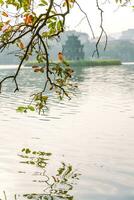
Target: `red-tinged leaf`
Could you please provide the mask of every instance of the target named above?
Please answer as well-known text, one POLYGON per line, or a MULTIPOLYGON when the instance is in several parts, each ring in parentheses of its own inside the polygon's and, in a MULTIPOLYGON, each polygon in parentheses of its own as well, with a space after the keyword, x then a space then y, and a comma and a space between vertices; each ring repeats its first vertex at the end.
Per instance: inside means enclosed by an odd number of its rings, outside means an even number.
POLYGON ((36 68, 35 67, 34 72, 40 72, 40 68, 36 68))
POLYGON ((40 68, 40 72, 44 73, 44 68, 40 68))
POLYGON ((38 68, 40 67, 35 65, 31 67, 34 68, 32 69, 38 68))

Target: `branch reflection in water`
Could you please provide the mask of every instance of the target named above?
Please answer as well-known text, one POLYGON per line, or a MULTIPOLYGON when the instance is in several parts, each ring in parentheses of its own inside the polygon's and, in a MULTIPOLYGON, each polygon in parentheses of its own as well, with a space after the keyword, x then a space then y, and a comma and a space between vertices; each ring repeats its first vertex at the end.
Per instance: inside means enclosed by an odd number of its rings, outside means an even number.
MULTIPOLYGON (((16 195, 14 196, 14 200, 23 199, 23 198, 35 200, 43 200, 41 199, 48 200, 61 200, 59 199, 68 200, 73 200, 74 198, 72 194, 69 192, 73 190, 73 186, 76 184, 79 179, 80 173, 79 174, 77 170, 74 170, 71 164, 67 164, 64 162, 62 162, 60 167, 55 171, 57 171, 55 176, 51 175, 48 175, 48 173, 46 167, 48 164, 52 153, 48 152, 40 151, 32 151, 31 149, 27 148, 23 148, 20 155, 19 156, 21 159, 20 163, 31 166, 35 167, 36 170, 34 174, 35 175, 39 177, 38 179, 34 179, 33 182, 38 182, 43 184, 44 188, 42 192, 43 193, 32 193, 20 195, 16 195)), ((5 191, 4 193, 4 200, 6 200, 8 200, 5 191)), ((23 172, 26 173, 28 172, 23 172)))

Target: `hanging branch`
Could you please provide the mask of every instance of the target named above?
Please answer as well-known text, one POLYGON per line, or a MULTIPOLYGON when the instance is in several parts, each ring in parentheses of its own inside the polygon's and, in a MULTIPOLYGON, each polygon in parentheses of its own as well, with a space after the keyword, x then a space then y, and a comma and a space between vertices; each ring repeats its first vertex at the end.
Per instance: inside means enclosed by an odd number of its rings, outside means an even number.
MULTIPOLYGON (((29 33, 33 33, 33 34, 27 46, 24 50, 24 54, 22 58, 15 74, 13 75, 8 76, 4 78, 0 81, 0 91, 1 93, 2 83, 8 79, 13 79, 13 80, 15 83, 16 87, 14 91, 15 92, 19 90, 18 84, 17 81, 17 77, 24 61, 25 61, 28 54, 29 50, 32 46, 32 44, 34 40, 37 36, 43 41, 43 40, 39 34, 39 33, 42 29, 42 28, 46 26, 47 20, 52 19, 55 17, 60 16, 62 16, 63 20, 63 25, 64 27, 65 21, 65 17, 69 12, 69 1, 67 0, 65 0, 67 7, 66 11, 64 14, 60 13, 56 13, 55 15, 50 15, 50 13, 53 7, 54 1, 55 0, 51 0, 48 8, 46 13, 40 15, 37 19, 33 24, 34 25, 21 24, 14 30, 12 30, 11 35, 6 41, 5 41, 1 39, 1 43, 0 48, 2 52, 8 45, 13 44, 17 41, 23 38, 29 34, 29 33), (21 30, 22 27, 26 27, 26 31, 24 33, 21 30), (19 32, 20 30, 20 34, 17 36, 16 37, 16 32, 19 32)), ((52 34, 48 37, 53 37, 58 36, 62 31, 63 33, 63 26, 62 28, 61 26, 61 30, 54 34, 52 34)), ((48 54, 45 48, 45 54, 47 58, 47 63, 48 61, 48 54)), ((47 64, 47 76, 48 74, 48 62, 47 64)), ((50 77, 49 80, 50 82, 50 77)), ((47 77, 48 79, 48 76, 47 77)))
MULTIPOLYGON (((104 33, 105 38, 105 42, 104 51, 105 51, 107 46, 108 38, 106 31, 104 30, 103 23, 103 11, 99 5, 99 0, 96 0, 96 4, 97 8, 100 12, 100 19, 101 21, 100 25, 101 31, 100 35, 96 43, 94 52, 93 53, 92 58, 95 54, 96 52, 98 57, 99 57, 99 51, 98 47, 104 33)), ((84 15, 85 17, 81 19, 81 20, 77 26, 86 18, 87 21, 91 31, 93 39, 95 39, 95 35, 91 24, 87 14, 81 7, 79 3, 76 1, 75 2, 79 9, 84 15)))
POLYGON ((101 21, 100 26, 101 32, 99 37, 97 41, 95 46, 96 48, 94 52, 93 53, 92 58, 95 54, 96 53, 99 58, 99 51, 98 47, 103 35, 105 36, 105 41, 104 52, 106 49, 107 44, 108 40, 108 37, 106 31, 104 30, 103 23, 103 11, 100 6, 99 4, 99 0, 96 0, 96 4, 97 8, 100 12, 100 19, 101 21))
POLYGON ((75 2, 76 4, 80 10, 84 15, 87 21, 91 31, 93 37, 95 40, 95 37, 93 29, 87 14, 81 7, 79 3, 76 1, 75 2))

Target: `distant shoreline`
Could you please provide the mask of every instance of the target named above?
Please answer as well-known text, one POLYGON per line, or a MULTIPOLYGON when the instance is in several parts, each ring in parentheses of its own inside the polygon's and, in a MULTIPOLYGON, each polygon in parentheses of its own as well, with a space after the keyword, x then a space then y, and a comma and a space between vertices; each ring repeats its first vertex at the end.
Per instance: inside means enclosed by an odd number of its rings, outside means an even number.
MULTIPOLYGON (((77 66, 82 66, 80 67, 84 66, 82 67, 87 66, 103 66, 116 65, 120 65, 122 64, 120 60, 115 59, 109 60, 105 60, 99 59, 97 60, 81 60, 67 61, 67 63, 73 67, 74 65, 74 67, 77 66)), ((39 63, 32 61, 34 62, 29 62, 25 64, 25 66, 29 66, 36 65, 42 66, 45 64, 43 63, 39 63)), ((56 61, 55 64, 57 63, 56 61)))
POLYGON ((122 62, 123 65, 134 65, 134 62, 122 62))

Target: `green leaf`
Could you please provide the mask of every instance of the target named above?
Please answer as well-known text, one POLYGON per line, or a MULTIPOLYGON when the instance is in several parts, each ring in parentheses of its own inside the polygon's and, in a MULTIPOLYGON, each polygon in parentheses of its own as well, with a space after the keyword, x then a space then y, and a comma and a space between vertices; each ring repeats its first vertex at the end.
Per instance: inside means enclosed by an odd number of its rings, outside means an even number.
POLYGON ((51 22, 48 26, 48 28, 52 29, 50 28, 54 29, 56 25, 56 22, 51 22))
POLYGON ((31 111, 35 111, 35 108, 32 106, 28 106, 28 109, 31 111))
POLYGON ((45 103, 47 101, 48 97, 49 96, 42 96, 42 99, 45 103))
POLYGON ((44 4, 40 3, 42 4, 38 4, 38 6, 44 6, 44 4))
POLYGON ((41 3, 44 5, 48 5, 48 2, 44 0, 41 0, 41 3))
POLYGON ((28 147, 26 150, 25 148, 25 153, 27 154, 31 153, 31 151, 28 147))
POLYGON ((32 152, 31 151, 29 148, 28 148, 23 148, 21 151, 27 154, 32 152))
POLYGON ((26 112, 27 108, 23 106, 19 106, 16 110, 18 112, 26 112))
POLYGON ((63 28, 63 23, 60 19, 57 24, 57 29, 60 30, 63 28))
POLYGON ((30 164, 34 165, 35 163, 36 162, 30 161, 30 164))
POLYGON ((25 150, 25 148, 24 148, 20 151, 24 152, 25 150))
POLYGON ((46 153, 45 152, 46 156, 51 156, 53 154, 51 153, 46 153))
POLYGON ((38 153, 35 151, 33 151, 32 154, 36 155, 38 153))

